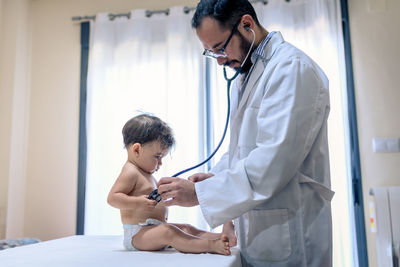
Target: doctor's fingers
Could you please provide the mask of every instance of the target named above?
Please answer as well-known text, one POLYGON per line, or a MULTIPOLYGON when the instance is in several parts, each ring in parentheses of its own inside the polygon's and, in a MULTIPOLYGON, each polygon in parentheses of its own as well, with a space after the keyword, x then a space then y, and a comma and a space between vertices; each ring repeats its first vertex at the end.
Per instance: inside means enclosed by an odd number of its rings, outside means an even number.
POLYGON ((190 181, 194 182, 194 183, 202 181, 209 178, 213 176, 213 174, 209 173, 197 173, 192 175, 187 179, 190 181))
POLYGON ((163 198, 163 202, 165 206, 168 206, 179 205, 178 201, 176 199, 172 198, 163 198))
POLYGON ((170 191, 172 192, 165 193, 163 197, 163 201, 166 206, 179 205, 177 206, 189 207, 193 206, 198 205, 197 198, 196 200, 188 198, 181 192, 175 191, 170 191))
POLYGON ((157 187, 159 190, 160 191, 159 187, 166 184, 169 184, 176 180, 180 179, 181 178, 173 177, 164 177, 160 179, 157 184, 157 187))
POLYGON ((176 191, 167 191, 169 192, 165 192, 161 194, 162 199, 164 203, 171 203, 172 200, 176 200, 172 202, 175 203, 176 203, 179 198, 178 192, 176 191))
POLYGON ((181 184, 183 179, 174 177, 167 177, 161 179, 158 184, 158 193, 162 195, 163 193, 168 192, 174 190, 179 190, 180 187, 181 189, 181 184))
POLYGON ((163 200, 167 200, 170 198, 174 199, 173 200, 172 204, 177 205, 188 207, 194 206, 199 204, 196 193, 194 183, 187 180, 182 180, 179 184, 178 188, 165 193, 165 199, 163 195, 163 200))
POLYGON ((195 174, 194 174, 189 177, 188 176, 188 180, 194 182, 194 183, 204 180, 203 175, 205 174, 203 173, 197 173, 195 174))

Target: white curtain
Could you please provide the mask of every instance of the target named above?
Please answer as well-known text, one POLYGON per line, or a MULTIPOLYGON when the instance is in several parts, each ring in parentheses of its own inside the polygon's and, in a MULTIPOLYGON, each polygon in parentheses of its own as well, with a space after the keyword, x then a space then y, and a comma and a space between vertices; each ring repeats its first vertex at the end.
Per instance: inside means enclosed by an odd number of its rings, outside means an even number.
MULTIPOLYGON (((117 177, 127 157, 123 144, 121 130, 127 120, 140 112, 149 112, 159 117, 168 123, 174 131, 177 143, 170 155, 165 158, 159 172, 155 173, 156 179, 166 176, 171 176, 182 169, 198 163, 204 156, 204 123, 202 113, 204 102, 202 85, 203 75, 202 48, 191 27, 190 21, 193 13, 185 14, 182 7, 175 7, 170 9, 169 15, 155 14, 147 18, 144 10, 132 10, 130 18, 117 18, 111 21, 106 14, 97 14, 95 21, 91 23, 91 32, 89 56, 87 108, 87 169, 85 219, 85 234, 121 234, 122 227, 118 210, 108 205, 106 201, 109 190, 117 177)), ((208 228, 198 208, 170 208, 169 221, 190 223, 204 229, 208 228)), ((204 171, 200 168, 196 171, 204 171)))
MULTIPOLYGON (((346 170, 346 156, 347 124, 347 111, 344 58, 340 8, 338 0, 293 0, 289 2, 282 0, 269 0, 267 5, 260 3, 253 4, 261 24, 269 31, 280 31, 286 40, 302 50, 318 63, 328 76, 330 84, 330 92, 331 110, 328 122, 328 127, 332 188, 336 192, 332 202, 333 224, 333 238, 334 248, 333 255, 334 266, 342 267, 349 266, 358 266, 356 260, 356 247, 352 219, 352 213, 350 195, 351 185, 348 180, 346 170)), ((215 70, 212 74, 213 111, 219 111, 213 113, 216 132, 221 132, 224 121, 226 101, 225 91, 226 83, 223 77, 222 70, 214 61, 211 66, 215 70)), ((219 138, 218 134, 213 138, 219 138)))

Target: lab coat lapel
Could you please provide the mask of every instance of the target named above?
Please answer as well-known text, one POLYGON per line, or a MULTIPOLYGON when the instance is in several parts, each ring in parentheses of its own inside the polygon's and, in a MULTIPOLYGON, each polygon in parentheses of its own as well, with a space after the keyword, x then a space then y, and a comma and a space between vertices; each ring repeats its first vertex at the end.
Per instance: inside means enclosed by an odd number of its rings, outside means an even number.
MULTIPOLYGON (((237 110, 239 98, 239 92, 238 83, 235 81, 233 84, 232 89, 230 93, 231 102, 231 106, 230 110, 231 114, 231 118, 235 118, 235 117, 237 110)), ((242 77, 238 77, 239 80, 242 77)))
POLYGON ((237 112, 236 114, 240 114, 248 99, 250 95, 255 89, 256 85, 260 78, 265 68, 264 63, 263 65, 262 60, 257 60, 253 69, 250 74, 250 76, 242 97, 240 100, 237 112))
POLYGON ((245 90, 241 99, 238 99, 238 89, 237 92, 236 98, 234 103, 236 107, 237 101, 239 101, 239 105, 237 109, 232 113, 231 128, 231 133, 229 149, 230 163, 231 166, 234 162, 237 151, 238 145, 237 147, 239 133, 243 115, 243 111, 249 97, 255 90, 256 85, 260 78, 264 69, 264 65, 261 60, 257 60, 251 73, 250 74, 249 80, 244 90, 245 90))
POLYGON ((271 38, 270 44, 266 45, 264 52, 266 56, 266 60, 262 60, 262 59, 258 57, 255 62, 248 81, 244 90, 243 96, 239 100, 239 88, 235 89, 234 101, 232 101, 233 107, 231 115, 231 132, 229 148, 229 162, 231 166, 235 157, 235 153, 237 153, 237 147, 238 139, 240 128, 242 122, 242 118, 247 101, 250 96, 256 89, 258 83, 265 69, 266 63, 270 59, 277 48, 284 40, 279 31, 271 38))
POLYGON ((259 57, 257 58, 254 66, 252 71, 251 71, 249 79, 242 97, 239 101, 239 105, 234 117, 232 116, 235 120, 237 116, 240 116, 241 112, 247 101, 252 92, 254 92, 255 88, 265 69, 266 64, 275 52, 275 51, 284 40, 280 32, 276 32, 271 38, 270 42, 264 47, 265 59, 263 60, 259 57))
POLYGON ((237 109, 239 98, 239 92, 240 88, 236 86, 239 84, 236 81, 234 86, 235 86, 234 90, 231 91, 231 110, 230 133, 229 154, 229 164, 231 164, 235 151, 235 146, 236 148, 238 134, 237 131, 237 123, 236 116, 238 109, 237 109))

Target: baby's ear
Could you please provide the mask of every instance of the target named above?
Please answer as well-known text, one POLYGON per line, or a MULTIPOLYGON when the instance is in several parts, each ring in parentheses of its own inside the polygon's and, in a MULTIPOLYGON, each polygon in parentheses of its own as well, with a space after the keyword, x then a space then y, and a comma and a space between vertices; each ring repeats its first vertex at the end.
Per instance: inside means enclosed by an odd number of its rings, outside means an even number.
POLYGON ((130 148, 133 153, 139 153, 139 152, 141 148, 141 144, 139 143, 133 143, 135 144, 131 145, 131 148, 130 148))

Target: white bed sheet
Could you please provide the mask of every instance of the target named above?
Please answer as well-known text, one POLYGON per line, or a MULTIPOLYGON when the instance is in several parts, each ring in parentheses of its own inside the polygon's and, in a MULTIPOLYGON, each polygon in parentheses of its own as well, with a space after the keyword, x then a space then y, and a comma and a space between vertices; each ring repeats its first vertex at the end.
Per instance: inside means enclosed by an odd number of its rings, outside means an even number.
POLYGON ((237 248, 232 248, 232 255, 228 256, 204 253, 205 254, 187 254, 181 253, 173 249, 168 249, 164 251, 151 252, 137 251, 127 251, 122 247, 122 236, 72 236, 14 248, 11 248, 0 251, 0 267, 64 267, 113 266, 120 267, 147 266, 178 267, 182 266, 199 267, 241 267, 240 253, 237 248))

